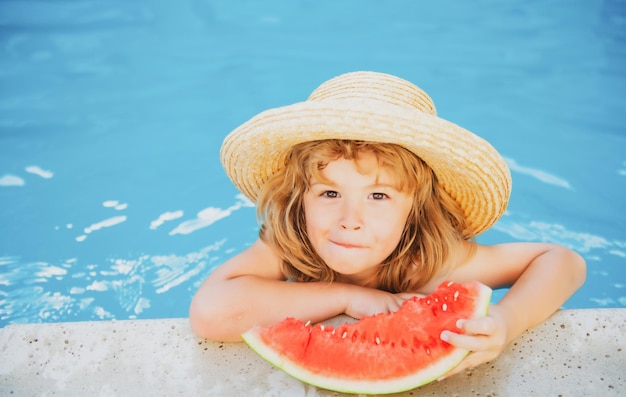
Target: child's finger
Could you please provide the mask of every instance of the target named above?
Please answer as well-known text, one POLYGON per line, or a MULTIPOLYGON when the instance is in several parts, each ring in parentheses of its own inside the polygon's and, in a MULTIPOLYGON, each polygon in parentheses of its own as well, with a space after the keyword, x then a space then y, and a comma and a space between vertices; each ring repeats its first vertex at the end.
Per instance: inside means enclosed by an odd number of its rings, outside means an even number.
POLYGON ((479 351, 488 348, 487 344, 484 337, 475 336, 471 335, 459 334, 453 332, 447 331, 443 331, 440 336, 441 339, 455 346, 456 347, 465 349, 471 351, 479 351))
POLYGON ((400 293, 396 293, 395 295, 403 299, 403 300, 407 300, 412 298, 415 297, 421 298, 425 297, 425 295, 417 293, 406 292, 402 292, 400 293))
POLYGON ((463 330, 466 334, 475 335, 492 335, 496 330, 496 325, 492 318, 486 317, 482 318, 473 319, 469 320, 461 320, 457 323, 457 327, 463 330))

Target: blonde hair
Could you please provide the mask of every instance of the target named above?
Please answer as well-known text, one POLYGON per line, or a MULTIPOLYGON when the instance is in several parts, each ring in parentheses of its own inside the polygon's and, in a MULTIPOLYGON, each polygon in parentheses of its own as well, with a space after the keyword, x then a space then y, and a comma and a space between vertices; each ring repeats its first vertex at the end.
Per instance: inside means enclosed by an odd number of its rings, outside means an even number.
POLYGON ((388 168, 395 177, 398 190, 413 193, 414 201, 398 245, 377 270, 377 288, 391 292, 414 291, 425 284, 441 271, 446 271, 458 258, 453 256, 461 250, 456 249, 462 240, 473 237, 467 234, 468 227, 461 208, 439 184, 433 171, 415 154, 395 144, 342 140, 324 140, 303 143, 293 147, 285 163, 285 167, 271 177, 264 185, 258 200, 257 213, 261 227, 260 235, 263 240, 275 248, 282 260, 282 270, 286 277, 294 281, 334 281, 338 275, 325 264, 312 247, 307 234, 303 201, 303 196, 309 188, 311 177, 320 178, 320 172, 331 161, 341 158, 356 161, 358 167, 359 153, 369 150, 376 155, 379 168, 388 168))

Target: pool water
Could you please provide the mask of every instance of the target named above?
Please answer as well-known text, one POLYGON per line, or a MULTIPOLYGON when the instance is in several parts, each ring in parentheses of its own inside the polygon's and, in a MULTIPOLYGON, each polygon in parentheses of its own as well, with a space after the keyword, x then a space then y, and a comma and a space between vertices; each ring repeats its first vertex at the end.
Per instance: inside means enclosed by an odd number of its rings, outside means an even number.
POLYGON ((354 70, 374 70, 399 75, 423 87, 433 98, 440 115, 485 137, 504 155, 513 173, 513 192, 506 216, 477 240, 487 244, 519 240, 556 242, 573 248, 585 257, 589 267, 587 284, 564 305, 569 308, 626 307, 626 2, 620 0, 531 2, 398 0, 387 2, 369 0, 307 1, 74 1, 54 2, 3 0, 0 9, 0 326, 13 323, 186 316, 192 293, 216 266, 253 242, 257 234, 254 205, 238 194, 220 167, 219 150, 223 137, 238 125, 262 110, 304 100, 317 85, 335 75, 354 70))

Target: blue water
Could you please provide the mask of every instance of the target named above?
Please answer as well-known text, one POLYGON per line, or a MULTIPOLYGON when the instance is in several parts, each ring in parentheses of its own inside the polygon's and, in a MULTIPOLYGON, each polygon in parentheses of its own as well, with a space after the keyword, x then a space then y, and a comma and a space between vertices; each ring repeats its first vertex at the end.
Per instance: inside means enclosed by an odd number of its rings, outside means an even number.
POLYGON ((566 303, 566 308, 626 307, 626 2, 582 0, 541 1, 417 1, 413 0, 261 1, 5 1, 0 1, 0 326, 13 323, 186 316, 192 293, 220 262, 249 245, 258 235, 253 206, 239 195, 222 171, 218 155, 223 137, 234 128, 261 110, 302 100, 321 82, 346 71, 373 70, 395 74, 417 83, 433 97, 440 115, 482 135, 498 148, 511 166, 514 186, 508 211, 495 227, 478 238, 485 243, 521 240, 558 242, 577 250, 589 261, 588 283, 566 303))

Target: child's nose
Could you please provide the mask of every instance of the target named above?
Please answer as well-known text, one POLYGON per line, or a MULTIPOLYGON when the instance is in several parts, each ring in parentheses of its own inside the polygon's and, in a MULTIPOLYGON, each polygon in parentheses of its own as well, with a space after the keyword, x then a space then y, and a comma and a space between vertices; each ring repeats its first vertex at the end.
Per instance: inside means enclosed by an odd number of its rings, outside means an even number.
POLYGON ((344 204, 343 212, 340 221, 340 228, 347 230, 357 230, 361 229, 362 225, 362 209, 360 203, 346 200, 344 204))
POLYGON ((346 222, 342 222, 340 226, 342 229, 351 230, 360 230, 361 226, 361 225, 354 223, 353 224, 346 222))

